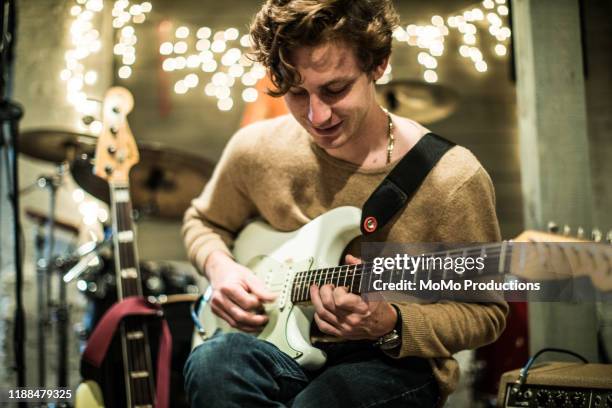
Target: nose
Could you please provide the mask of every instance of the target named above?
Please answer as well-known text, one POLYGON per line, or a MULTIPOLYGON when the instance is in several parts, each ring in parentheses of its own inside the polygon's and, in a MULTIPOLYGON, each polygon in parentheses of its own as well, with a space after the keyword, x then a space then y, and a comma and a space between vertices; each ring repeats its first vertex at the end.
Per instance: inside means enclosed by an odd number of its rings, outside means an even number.
POLYGON ((309 107, 308 118, 311 124, 315 127, 320 127, 330 120, 331 116, 331 107, 324 102, 315 95, 311 95, 309 103, 309 107))

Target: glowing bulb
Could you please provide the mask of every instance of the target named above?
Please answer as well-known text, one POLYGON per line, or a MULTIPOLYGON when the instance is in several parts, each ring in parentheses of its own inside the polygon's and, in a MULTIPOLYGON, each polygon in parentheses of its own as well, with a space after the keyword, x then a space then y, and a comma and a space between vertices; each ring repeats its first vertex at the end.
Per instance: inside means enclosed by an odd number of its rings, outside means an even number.
POLYGON ((431 19, 432 24, 435 26, 440 26, 444 25, 444 20, 441 16, 437 15, 434 15, 431 19))
POLYGON ((257 90, 254 88, 249 87, 249 88, 244 89, 242 93, 242 99, 246 102, 248 103, 253 102, 257 100, 258 94, 257 90))
POLYGON ((133 17, 133 22, 137 24, 140 24, 144 22, 145 20, 145 15, 143 14, 139 14, 133 17))
POLYGON ((224 51, 226 49, 226 45, 225 41, 221 40, 214 40, 211 46, 211 50, 216 53, 220 53, 224 51))
POLYGON ((432 70, 426 70, 424 73, 424 78, 426 82, 430 83, 434 83, 438 81, 438 76, 436 72, 432 70))
POLYGON ((500 16, 505 16, 509 14, 509 10, 507 6, 503 5, 500 5, 497 10, 500 16))
POLYGON ((71 71, 68 69, 63 69, 60 73, 60 79, 63 81, 67 81, 71 76, 71 71))
POLYGON ((229 87, 225 86, 216 86, 215 91, 215 96, 219 99, 225 99, 230 97, 230 91, 229 87))
POLYGON ((160 45, 160 54, 163 55, 170 55, 172 52, 174 47, 173 47, 172 43, 168 42, 165 42, 160 45))
POLYGON ((211 59, 204 61, 202 65, 202 70, 205 72, 214 72, 217 68, 217 64, 215 60, 214 59, 211 59))
POLYGON ((70 13, 72 16, 76 16, 81 13, 81 7, 77 5, 75 5, 70 9, 70 13))
POLYGON ((118 76, 123 79, 126 79, 130 77, 132 72, 132 69, 128 66, 122 66, 118 71, 118 76))
POLYGON ((133 27, 131 26, 124 26, 121 31, 121 35, 125 37, 129 37, 133 36, 135 31, 133 27))
POLYGON ((211 81, 211 82, 217 86, 226 86, 227 84, 227 76, 225 73, 221 72, 217 72, 212 76, 211 81))
POLYGON ((187 50, 188 46, 186 42, 184 41, 178 41, 178 42, 174 44, 174 52, 177 54, 184 54, 187 50))
POLYGON ((240 40, 240 45, 243 47, 247 48, 251 47, 251 40, 249 35, 243 35, 240 40))
POLYGON ((190 68, 195 68, 200 65, 200 59, 199 55, 195 54, 194 54, 187 56, 186 66, 190 68))
POLYGON ((129 12, 133 17, 142 13, 142 7, 139 5, 135 4, 130 7, 129 12))
POLYGON ((175 58, 175 69, 180 70, 185 68, 186 66, 186 58, 181 56, 175 58))
POLYGON ((172 58, 168 58, 164 60, 162 64, 162 68, 163 70, 168 72, 172 71, 176 69, 176 63, 174 59, 172 58))
POLYGON ((189 29, 185 26, 181 26, 177 28, 175 34, 177 38, 187 38, 189 34, 189 29))
POLYGON ((246 86, 254 86, 257 82, 257 78, 255 78, 250 72, 246 72, 241 78, 241 82, 246 86))
POLYGON ((224 33, 224 37, 226 41, 230 41, 235 40, 237 39, 239 35, 239 31, 235 28, 231 27, 233 28, 228 28, 224 33))
POLYGON ((200 28, 199 28, 196 34, 197 38, 204 39, 206 39, 210 37, 211 33, 212 33, 210 28, 208 27, 202 27, 200 28))
POLYGON ((470 58, 475 62, 482 60, 483 57, 481 52, 478 48, 474 47, 473 46, 470 50, 470 58))
POLYGON ((215 96, 216 92, 216 87, 214 84, 210 83, 208 83, 205 87, 204 91, 207 96, 215 96))
POLYGON ((487 70, 487 65, 485 61, 481 60, 476 62, 475 66, 478 72, 486 72, 487 70))
POLYGON ((505 4, 506 2, 506 0, 495 0, 497 4, 505 4))
POLYGON ((484 0, 483 3, 483 7, 487 9, 493 9, 495 6, 495 4, 493 0, 484 0))
POLYGON ((190 73, 185 77, 184 81, 187 87, 191 88, 196 87, 199 81, 199 77, 196 74, 192 73, 190 73))
POLYGON ((444 49, 444 45, 440 42, 434 42, 430 48, 430 51, 431 55, 436 56, 441 56, 443 53, 444 49))
POLYGON ((505 56, 507 54, 507 50, 505 46, 502 44, 497 44, 495 47, 495 51, 497 55, 501 56, 505 56))
POLYGON ((210 41, 206 39, 201 39, 196 42, 196 49, 199 51, 204 51, 209 49, 211 45, 210 41))
POLYGON ((188 91, 188 87, 185 82, 184 80, 180 80, 176 82, 174 88, 175 93, 180 94, 184 94, 188 91))
POLYGON ((146 1, 142 3, 141 4, 141 10, 144 14, 145 13, 151 12, 152 8, 152 4, 150 2, 146 1))
POLYGON ((224 98, 219 100, 217 103, 219 110, 224 111, 230 111, 233 105, 233 101, 232 99, 228 97, 229 98, 224 98))
POLYGON ((98 76, 96 71, 90 70, 85 74, 84 79, 85 83, 89 85, 92 85, 96 83, 98 76))
POLYGON ((466 45, 461 45, 459 49, 461 56, 468 58, 470 54, 470 47, 466 45))
POLYGON ((472 34, 465 34, 463 37, 465 43, 470 45, 474 45, 476 42, 476 37, 472 34))
POLYGON ((235 78, 241 77, 242 76, 244 72, 244 68, 240 65, 239 64, 235 64, 231 66, 230 67, 228 71, 229 75, 235 78))
POLYGON ((429 58, 425 63, 424 65, 428 68, 430 69, 434 69, 438 66, 437 61, 435 58, 429 58))

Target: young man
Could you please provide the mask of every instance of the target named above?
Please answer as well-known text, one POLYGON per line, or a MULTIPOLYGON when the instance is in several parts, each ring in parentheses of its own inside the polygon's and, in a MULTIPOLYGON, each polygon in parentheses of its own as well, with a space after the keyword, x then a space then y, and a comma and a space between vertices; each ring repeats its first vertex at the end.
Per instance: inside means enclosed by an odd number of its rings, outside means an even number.
MULTIPOLYGON (((256 58, 268 68, 275 87, 273 94, 284 97, 291 114, 243 128, 230 140, 210 182, 185 215, 183 233, 190 259, 206 276, 214 289, 211 301, 212 310, 231 325, 246 332, 255 332, 268 318, 256 312, 264 302, 273 301, 274 295, 245 267, 235 263, 228 248, 244 223, 254 216, 262 217, 277 230, 293 231, 328 210, 345 205, 360 207, 394 166, 429 130, 410 119, 387 114, 375 101, 375 81, 381 77, 390 57, 392 33, 398 18, 389 0, 269 0, 255 17, 251 29, 256 58)), ((220 407, 420 406, 427 407, 442 403, 458 382, 458 366, 451 354, 493 342, 505 327, 505 304, 475 304, 444 302, 434 304, 370 303, 340 287, 326 285, 309 289, 316 312, 315 321, 321 332, 344 340, 324 347, 329 359, 323 369, 309 373, 273 345, 245 334, 219 335, 193 350, 185 368, 186 387, 193 406, 220 407), (372 344, 394 330, 401 332, 401 341, 391 349, 381 350, 372 344)), ((375 240, 393 242, 471 242, 500 240, 494 205, 494 191, 488 175, 470 151, 456 145, 443 156, 408 203, 390 224, 373 234, 375 240)), ((348 256, 347 262, 357 262, 356 257, 348 256)))

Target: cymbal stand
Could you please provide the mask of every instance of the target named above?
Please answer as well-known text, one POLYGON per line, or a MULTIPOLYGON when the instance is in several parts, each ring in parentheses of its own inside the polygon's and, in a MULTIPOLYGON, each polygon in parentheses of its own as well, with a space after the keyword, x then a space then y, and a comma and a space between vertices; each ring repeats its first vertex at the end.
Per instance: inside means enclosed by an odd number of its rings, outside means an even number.
POLYGON ((48 189, 49 193, 49 217, 45 227, 45 232, 39 227, 37 231, 36 239, 37 259, 36 263, 37 281, 37 301, 38 317, 37 338, 38 378, 39 386, 46 386, 46 369, 45 332, 50 320, 50 309, 52 306, 51 297, 51 277, 50 275, 53 271, 54 260, 55 236, 54 232, 55 224, 55 214, 57 190, 61 184, 63 173, 63 166, 59 165, 55 174, 48 176, 40 176, 37 181, 38 187, 48 189))

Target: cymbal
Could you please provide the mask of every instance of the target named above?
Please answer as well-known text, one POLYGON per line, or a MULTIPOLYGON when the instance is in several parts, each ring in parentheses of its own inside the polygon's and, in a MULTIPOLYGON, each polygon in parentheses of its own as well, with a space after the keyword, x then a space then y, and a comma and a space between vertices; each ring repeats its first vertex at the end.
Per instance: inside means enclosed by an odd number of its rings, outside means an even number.
POLYGON ((449 116, 455 111, 457 103, 458 97, 457 93, 450 88, 439 84, 432 84, 415 80, 399 80, 397 81, 392 81, 386 84, 376 86, 376 94, 378 102, 392 113, 402 116, 408 117, 423 124, 430 124, 443 119, 449 116))
POLYGON ((97 138, 93 136, 59 129, 38 129, 22 132, 19 137, 19 151, 31 157, 55 163, 61 163, 67 160, 69 161, 81 154, 93 154, 97 143, 97 138))
MULTIPOLYGON (((141 143, 139 147, 140 161, 130 170, 130 188, 133 207, 146 215, 163 218, 177 219, 182 217, 185 211, 189 207, 191 200, 199 195, 212 174, 215 165, 206 159, 199 156, 165 147, 160 144, 148 143, 141 143)), ((102 201, 110 203, 108 183, 92 173, 93 163, 92 156, 82 155, 71 163, 71 171, 76 182, 86 191, 102 201)))

